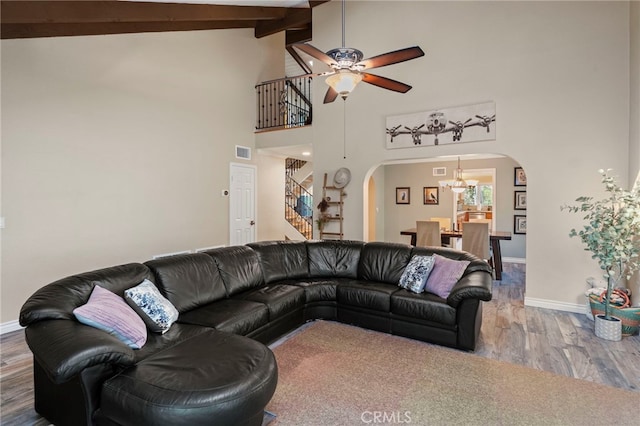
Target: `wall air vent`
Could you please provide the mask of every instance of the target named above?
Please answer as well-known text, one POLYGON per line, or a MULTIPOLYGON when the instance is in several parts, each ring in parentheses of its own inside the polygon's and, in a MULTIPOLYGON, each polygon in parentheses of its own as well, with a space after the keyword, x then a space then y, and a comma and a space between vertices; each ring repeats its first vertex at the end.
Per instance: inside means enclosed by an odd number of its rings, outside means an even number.
POLYGON ((251 148, 237 145, 235 146, 236 154, 236 158, 250 160, 251 158, 251 148))

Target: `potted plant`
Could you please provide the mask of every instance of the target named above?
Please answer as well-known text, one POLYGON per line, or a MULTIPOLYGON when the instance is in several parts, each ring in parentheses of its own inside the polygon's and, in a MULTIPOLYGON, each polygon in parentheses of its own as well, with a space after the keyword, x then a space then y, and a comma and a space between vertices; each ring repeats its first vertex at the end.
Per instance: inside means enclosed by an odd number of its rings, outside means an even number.
POLYGON ((600 267, 604 272, 603 276, 607 283, 606 292, 603 301, 605 309, 604 315, 595 315, 595 331, 597 336, 611 340, 621 340, 621 320, 611 315, 611 304, 613 291, 619 284, 623 277, 630 278, 634 271, 640 269, 640 247, 636 239, 640 232, 640 186, 627 190, 620 188, 614 177, 610 176, 610 170, 599 170, 608 196, 600 200, 596 200, 592 197, 583 196, 576 199, 577 205, 564 205, 560 209, 576 213, 584 213, 583 218, 586 222, 581 230, 571 229, 569 237, 579 237, 585 246, 585 250, 592 252, 592 258, 597 260, 600 267), (612 334, 607 333, 607 329, 613 329, 612 334))

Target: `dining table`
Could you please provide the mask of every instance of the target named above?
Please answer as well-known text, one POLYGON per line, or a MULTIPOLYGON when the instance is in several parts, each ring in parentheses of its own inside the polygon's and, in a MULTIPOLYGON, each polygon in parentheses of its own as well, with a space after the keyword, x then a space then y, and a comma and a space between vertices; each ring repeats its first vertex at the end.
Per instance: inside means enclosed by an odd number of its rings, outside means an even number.
MULTIPOLYGON (((490 242, 492 250, 492 261, 495 274, 496 280, 502 280, 502 259, 500 245, 500 240, 511 240, 512 238, 511 232, 505 231, 490 231, 490 242)), ((462 238, 462 231, 446 230, 442 230, 441 233, 442 244, 448 244, 451 238, 462 238)), ((417 230, 414 226, 414 228, 405 229, 400 232, 401 235, 407 235, 411 237, 411 245, 415 246, 417 239, 417 230)))

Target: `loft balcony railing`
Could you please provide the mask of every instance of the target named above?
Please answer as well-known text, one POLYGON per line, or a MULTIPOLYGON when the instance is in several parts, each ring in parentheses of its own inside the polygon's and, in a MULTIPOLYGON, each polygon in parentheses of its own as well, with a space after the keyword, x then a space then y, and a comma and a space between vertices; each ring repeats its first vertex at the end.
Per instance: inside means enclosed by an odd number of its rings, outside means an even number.
POLYGON ((257 131, 299 127, 311 124, 312 118, 311 85, 312 79, 309 75, 267 81, 255 86, 257 99, 256 126, 257 131))

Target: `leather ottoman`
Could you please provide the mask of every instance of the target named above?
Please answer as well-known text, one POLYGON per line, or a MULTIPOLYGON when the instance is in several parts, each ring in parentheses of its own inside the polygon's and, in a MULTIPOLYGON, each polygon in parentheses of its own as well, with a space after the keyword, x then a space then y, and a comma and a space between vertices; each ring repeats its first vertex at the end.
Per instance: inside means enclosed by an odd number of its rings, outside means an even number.
POLYGON ((105 382, 102 388, 100 417, 101 423, 124 425, 261 425, 263 417, 263 411, 275 391, 277 380, 277 366, 272 351, 263 344, 245 337, 214 330, 210 330, 150 356, 105 382))

